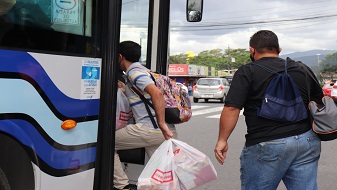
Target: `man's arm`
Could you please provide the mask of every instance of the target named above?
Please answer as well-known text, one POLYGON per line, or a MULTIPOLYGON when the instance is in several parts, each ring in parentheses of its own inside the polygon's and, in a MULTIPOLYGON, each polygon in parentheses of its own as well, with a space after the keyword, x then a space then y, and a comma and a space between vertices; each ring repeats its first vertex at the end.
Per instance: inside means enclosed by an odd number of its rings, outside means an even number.
POLYGON ((150 94, 154 108, 156 114, 157 122, 166 140, 173 137, 173 133, 171 132, 166 124, 165 119, 165 102, 164 97, 162 93, 158 88, 157 86, 153 84, 150 84, 146 86, 144 90, 149 94, 150 94))
POLYGON ((235 127, 239 116, 240 110, 239 108, 231 107, 224 107, 221 114, 219 128, 219 133, 218 140, 216 146, 214 150, 216 159, 217 159, 220 164, 223 165, 227 153, 228 147, 227 141, 228 139, 235 127))

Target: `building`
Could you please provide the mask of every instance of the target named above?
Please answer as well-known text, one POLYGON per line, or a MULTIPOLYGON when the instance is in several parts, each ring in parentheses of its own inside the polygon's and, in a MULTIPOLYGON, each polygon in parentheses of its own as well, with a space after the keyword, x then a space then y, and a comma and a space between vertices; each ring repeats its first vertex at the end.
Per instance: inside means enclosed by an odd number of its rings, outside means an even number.
POLYGON ((190 84, 193 86, 199 78, 202 78, 210 76, 216 76, 215 68, 213 67, 201 66, 186 64, 169 64, 168 75, 170 78, 175 80, 186 85, 190 84))

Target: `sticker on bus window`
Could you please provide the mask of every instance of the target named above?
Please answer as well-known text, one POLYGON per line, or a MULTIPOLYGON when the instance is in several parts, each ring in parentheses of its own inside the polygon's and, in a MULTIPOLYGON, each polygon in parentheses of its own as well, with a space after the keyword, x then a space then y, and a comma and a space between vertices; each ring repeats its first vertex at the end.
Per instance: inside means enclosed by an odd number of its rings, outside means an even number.
POLYGON ((100 95, 100 87, 101 61, 98 59, 87 59, 82 61, 82 65, 81 84, 81 99, 98 99, 100 95))
POLYGON ((55 24, 72 25, 79 25, 80 23, 80 18, 79 20, 80 12, 80 7, 78 1, 74 0, 53 0, 52 7, 52 18, 51 22, 55 24))

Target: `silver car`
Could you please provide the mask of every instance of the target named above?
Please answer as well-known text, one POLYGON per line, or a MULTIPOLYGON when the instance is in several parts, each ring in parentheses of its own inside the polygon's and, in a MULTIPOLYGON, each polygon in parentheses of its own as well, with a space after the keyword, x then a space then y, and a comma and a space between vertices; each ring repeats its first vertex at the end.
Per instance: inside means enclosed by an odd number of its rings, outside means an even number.
POLYGON ((193 89, 193 99, 194 103, 197 103, 199 99, 204 99, 206 103, 210 99, 217 99, 221 101, 219 102, 224 102, 227 94, 230 87, 230 85, 227 79, 225 78, 200 78, 197 82, 193 89))

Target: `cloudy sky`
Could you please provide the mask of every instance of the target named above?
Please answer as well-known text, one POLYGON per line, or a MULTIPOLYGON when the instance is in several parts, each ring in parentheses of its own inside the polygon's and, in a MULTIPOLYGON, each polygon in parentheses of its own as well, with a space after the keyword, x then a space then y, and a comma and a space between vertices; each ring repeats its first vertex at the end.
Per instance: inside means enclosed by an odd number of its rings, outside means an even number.
POLYGON ((282 54, 318 49, 337 49, 337 0, 238 0, 234 1, 224 0, 204 0, 203 19, 200 23, 187 23, 185 12, 186 7, 185 0, 171 0, 170 37, 170 55, 192 51, 196 54, 200 53, 201 51, 219 48, 223 50, 229 48, 249 48, 249 37, 257 31, 263 29, 273 30, 279 36, 279 44, 283 50, 282 54))

